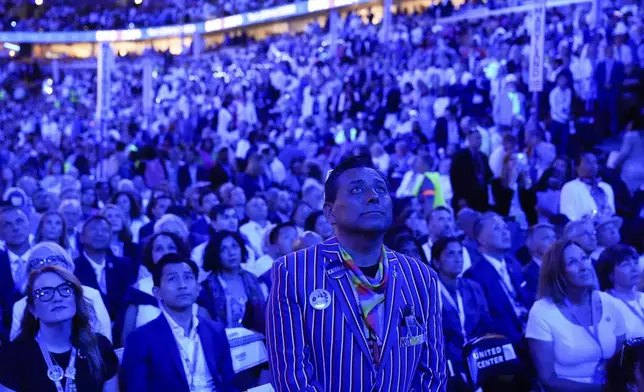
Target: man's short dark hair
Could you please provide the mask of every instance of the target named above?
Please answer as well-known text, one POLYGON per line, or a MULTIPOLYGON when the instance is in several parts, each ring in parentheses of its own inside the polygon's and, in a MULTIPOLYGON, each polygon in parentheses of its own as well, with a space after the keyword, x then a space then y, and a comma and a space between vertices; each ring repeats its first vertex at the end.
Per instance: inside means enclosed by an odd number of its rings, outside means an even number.
POLYGON ((90 224, 94 222, 102 221, 107 223, 111 231, 111 224, 108 219, 104 216, 100 215, 96 215, 89 217, 83 224, 81 232, 84 233, 89 225, 90 224))
POLYGON ((440 205, 430 210, 426 215, 426 222, 428 222, 432 220, 435 213, 442 211, 448 212, 449 214, 453 216, 453 214, 452 210, 448 207, 444 205, 440 205))
MULTIPOLYGON (((348 170, 360 168, 367 168, 372 169, 379 173, 375 168, 369 157, 365 156, 352 156, 342 161, 332 170, 327 179, 324 186, 325 196, 325 203, 334 203, 337 197, 338 187, 338 180, 341 175, 348 170)), ((388 184, 388 181, 383 176, 383 180, 388 184)))
POLYGON ((216 221, 219 216, 223 216, 227 210, 231 209, 235 209, 232 205, 226 204, 218 204, 213 207, 210 212, 209 216, 212 221, 216 221))
POLYGON ((165 266, 171 264, 179 264, 184 263, 188 265, 194 274, 196 279, 198 277, 199 271, 196 263, 189 258, 182 255, 178 253, 169 253, 162 257, 155 266, 152 272, 153 282, 155 287, 160 287, 160 283, 163 275, 163 271, 165 266))
POLYGON ((272 229, 271 230, 269 234, 269 242, 271 245, 275 245, 277 243, 279 236, 281 230, 288 227, 291 227, 297 230, 295 223, 288 221, 290 222, 287 222, 281 223, 277 225, 272 229))

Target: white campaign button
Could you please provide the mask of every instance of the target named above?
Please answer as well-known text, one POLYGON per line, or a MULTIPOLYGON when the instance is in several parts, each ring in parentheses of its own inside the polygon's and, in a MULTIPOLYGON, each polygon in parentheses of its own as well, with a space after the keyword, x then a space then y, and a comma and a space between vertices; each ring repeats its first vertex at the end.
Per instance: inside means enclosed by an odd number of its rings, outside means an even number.
POLYGON ((314 309, 319 310, 323 310, 327 308, 331 303, 331 294, 327 290, 321 289, 316 289, 310 294, 309 299, 310 304, 314 309))

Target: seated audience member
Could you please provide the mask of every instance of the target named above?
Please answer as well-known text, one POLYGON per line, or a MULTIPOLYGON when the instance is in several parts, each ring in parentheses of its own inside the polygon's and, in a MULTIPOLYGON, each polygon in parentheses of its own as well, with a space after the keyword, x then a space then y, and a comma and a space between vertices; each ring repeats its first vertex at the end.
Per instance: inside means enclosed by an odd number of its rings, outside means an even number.
POLYGON ((123 258, 129 259, 130 261, 139 259, 138 251, 139 252, 138 244, 134 243, 128 220, 126 216, 118 206, 114 205, 108 205, 101 211, 100 215, 104 216, 109 222, 111 226, 112 232, 110 247, 110 251, 113 256, 123 258))
POLYGON ((206 280, 202 282, 202 290, 199 296, 198 303, 203 308, 202 315, 221 323, 227 328, 243 327, 264 334, 266 299, 260 283, 256 277, 242 268, 242 262, 247 259, 247 252, 242 238, 237 232, 223 231, 215 233, 206 248, 204 259, 204 270, 211 273, 206 280))
MULTIPOLYGON (((443 236, 452 236, 455 234, 456 230, 453 211, 447 206, 439 206, 428 212, 426 218, 429 235, 427 242, 421 246, 427 260, 432 261, 432 249, 433 243, 443 236)), ((464 261, 463 272, 467 271, 471 266, 472 264, 469 252, 467 248, 463 247, 463 255, 464 261)))
POLYGON ((485 214, 474 226, 474 237, 478 242, 483 259, 467 271, 464 276, 480 284, 487 300, 490 313, 495 331, 505 336, 515 344, 520 344, 527 319, 528 310, 532 305, 534 298, 526 286, 519 263, 506 254, 511 247, 511 239, 510 232, 506 223, 501 217, 495 214, 485 214))
POLYGON ((524 230, 528 228, 529 223, 535 223, 537 219, 536 215, 534 195, 529 189, 530 184, 527 179, 528 174, 527 167, 522 164, 514 153, 509 153, 503 158, 501 172, 498 178, 493 179, 491 182, 492 195, 495 203, 494 210, 502 216, 511 218, 518 223, 519 227, 524 230))
POLYGON ((314 210, 306 203, 302 201, 296 203, 291 216, 291 221, 296 224, 299 232, 304 231, 305 224, 307 219, 314 210))
POLYGON ((642 275, 639 269, 639 256, 633 248, 625 245, 618 245, 605 249, 595 266, 601 289, 614 297, 617 307, 621 312, 624 319, 627 339, 644 337, 644 293, 636 290, 642 275))
MULTIPOLYGON (((220 204, 212 208, 211 212, 210 235, 211 236, 218 232, 223 231, 238 232, 239 228, 239 219, 235 209, 233 206, 226 204, 220 204)), ((193 248, 191 255, 191 259, 196 262, 200 269, 203 269, 205 253, 205 250, 210 241, 207 241, 193 248)), ((243 260, 244 263, 255 260, 255 253, 251 247, 243 237, 248 259, 243 260)))
MULTIPOLYGON (((70 255, 67 251, 54 242, 44 241, 33 246, 27 261, 28 265, 27 275, 47 265, 53 265, 67 270, 73 273, 74 265, 70 255)), ((99 291, 87 286, 83 286, 83 294, 94 313, 96 317, 89 321, 93 331, 101 334, 111 341, 112 337, 110 318, 99 291)), ((28 298, 24 297, 14 304, 11 331, 11 340, 15 340, 19 336, 21 325, 27 306, 28 298)))
POLYGON ((596 155, 590 152, 580 153, 575 162, 578 178, 567 183, 563 187, 561 192, 560 207, 560 212, 565 215, 572 221, 578 220, 592 215, 595 213, 611 215, 615 213, 615 201, 613 189, 610 185, 604 182, 598 177, 599 169, 599 164, 596 155))
POLYGON ((58 211, 46 211, 42 216, 35 234, 35 243, 37 244, 46 241, 50 241, 56 243, 66 250, 71 253, 69 242, 66 233, 67 233, 67 229, 64 217, 58 211))
POLYGON ((408 229, 402 229, 390 234, 385 237, 385 245, 390 248, 404 255, 429 265, 429 263, 424 254, 422 246, 419 241, 417 241, 408 229))
POLYGON ((190 229, 191 232, 200 235, 208 235, 210 226, 210 212, 215 205, 220 204, 215 190, 211 188, 203 188, 199 194, 199 204, 201 215, 198 219, 196 219, 190 229))
POLYGON ((459 277, 463 269, 463 247, 458 239, 454 237, 442 237, 435 242, 432 248, 432 264, 438 273, 442 300, 442 321, 446 355, 449 363, 450 383, 454 383, 456 387, 466 382, 464 366, 462 356, 462 347, 470 339, 494 332, 488 309, 487 302, 483 290, 479 284, 471 280, 459 277))
POLYGON ((194 243, 195 238, 194 233, 190 233, 186 224, 180 217, 174 214, 168 213, 156 222, 154 226, 154 233, 157 234, 163 232, 175 234, 177 236, 187 245, 194 243))
POLYGON ((328 221, 322 211, 315 211, 310 214, 306 220, 304 228, 305 231, 311 231, 316 233, 326 240, 333 236, 334 234, 333 228, 328 221))
POLYGON ((623 318, 613 299, 607 294, 596 290, 592 264, 583 249, 575 243, 568 240, 555 242, 544 256, 540 274, 539 294, 540 298, 531 309, 526 330, 526 335, 539 380, 547 390, 564 392, 573 391, 600 391, 606 376, 606 362, 619 348, 624 340, 625 328, 623 318))
POLYGON ((607 369, 607 382, 604 388, 604 392, 640 392, 644 391, 644 340, 640 338, 627 340, 611 359, 608 364, 607 369))
MULTIPOLYGON (((252 263, 247 262, 243 268, 254 275, 263 283, 270 287, 270 271, 275 260, 288 254, 293 251, 293 246, 298 234, 296 226, 292 223, 281 223, 271 228, 268 234, 265 249, 266 251, 264 255, 252 263)), ((265 296, 269 295, 266 291, 265 296)))
POLYGON ((27 277, 26 273, 28 266, 27 262, 31 246, 29 239, 29 234, 30 230, 28 217, 22 210, 16 207, 7 206, 0 209, 0 237, 5 243, 6 250, 0 250, 0 267, 3 271, 0 275, 0 317, 2 324, 0 327, 0 336, 7 336, 11 326, 11 311, 14 303, 22 296, 21 292, 27 277))
MULTIPOLYGON (((139 279, 134 285, 129 288, 125 300, 126 308, 124 318, 122 334, 122 343, 126 341, 127 337, 134 329, 146 324, 158 317, 161 313, 158 301, 153 292, 154 284, 151 272, 149 275, 139 279)), ((179 237, 172 233, 166 232, 153 234, 149 239, 142 253, 143 263, 142 267, 147 271, 154 271, 155 266, 165 254, 176 253, 188 258, 189 252, 185 244, 179 237)))
POLYGON ((595 223, 595 227, 598 247, 590 256, 593 261, 597 261, 600 257, 602 252, 607 248, 618 245, 621 241, 620 229, 621 229, 623 222, 623 218, 616 216, 604 216, 606 215, 597 217, 595 223))
POLYGON ((246 207, 246 214, 248 218, 248 222, 244 224, 239 228, 239 232, 246 237, 249 243, 258 257, 264 254, 262 244, 262 240, 265 231, 270 223, 268 220, 268 209, 265 199, 257 195, 256 195, 247 202, 246 207))
POLYGON ((195 263, 180 254, 171 253, 164 256, 156 265, 153 273, 154 293, 162 306, 162 313, 154 320, 131 333, 126 342, 123 358, 121 376, 121 392, 142 392, 171 391, 175 392, 212 391, 232 392, 237 390, 231 385, 234 374, 228 341, 223 328, 210 320, 197 316, 195 303, 200 287, 197 281, 198 268, 195 263))
POLYGON ((523 274, 527 284, 527 288, 531 291, 536 298, 538 287, 540 271, 544 254, 556 240, 555 227, 547 223, 540 223, 533 226, 528 230, 526 244, 531 259, 523 268, 523 274))
POLYGON ((590 257, 597 248, 597 234, 593 222, 589 219, 583 219, 578 221, 572 221, 566 224, 563 234, 563 239, 573 241, 585 251, 589 257, 590 257))
POLYGON ((71 271, 52 265, 47 265, 31 273, 27 286, 27 307, 30 311, 25 313, 21 326, 21 333, 17 339, 0 347, 0 391, 63 391, 63 383, 67 391, 93 391, 114 392, 118 391, 117 373, 118 369, 118 360, 108 339, 102 335, 93 332, 91 322, 93 317, 90 303, 84 295, 83 287, 71 271))
POLYGON ((535 209, 536 207, 537 218, 539 222, 546 222, 553 217, 560 214, 560 208, 561 190, 565 180, 565 172, 560 170, 556 167, 551 167, 545 171, 541 177, 536 181, 531 189, 535 193, 536 202, 535 209))
POLYGON ((118 192, 112 197, 111 204, 115 204, 119 206, 129 219, 130 227, 133 237, 133 242, 139 243, 139 233, 142 227, 149 223, 149 218, 141 213, 141 208, 137 200, 130 192, 122 191, 118 192))
POLYGON ((305 231, 299 235, 296 239, 293 244, 293 253, 321 243, 325 240, 318 234, 314 232, 310 231, 305 231))
POLYGON ((113 256, 109 251, 112 233, 111 226, 108 220, 102 216, 93 216, 87 220, 83 226, 81 237, 83 245, 83 254, 75 260, 75 273, 81 283, 95 289, 99 290, 112 320, 117 320, 120 314, 127 289, 135 280, 134 271, 129 260, 113 256))
POLYGON ((160 193, 154 195, 150 201, 147 208, 147 214, 150 220, 147 224, 142 227, 139 232, 139 240, 142 241, 152 234, 153 234, 155 222, 161 218, 174 203, 172 198, 167 193, 160 193))
POLYGON ((66 200, 62 200, 58 208, 58 210, 61 214, 64 217, 67 229, 67 233, 66 233, 70 247, 72 251, 72 257, 78 257, 82 251, 82 244, 80 240, 80 226, 82 225, 83 213, 79 200, 73 199, 68 199, 66 200))

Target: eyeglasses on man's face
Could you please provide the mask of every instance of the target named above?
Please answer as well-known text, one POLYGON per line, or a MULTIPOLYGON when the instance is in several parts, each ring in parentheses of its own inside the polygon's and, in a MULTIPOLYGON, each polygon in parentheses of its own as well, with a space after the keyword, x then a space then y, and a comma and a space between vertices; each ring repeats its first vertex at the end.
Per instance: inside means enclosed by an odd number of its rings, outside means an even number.
POLYGON ((63 298, 67 298, 73 295, 76 291, 74 286, 70 282, 66 282, 62 284, 55 287, 43 287, 34 291, 32 297, 41 301, 42 302, 48 302, 52 300, 56 292, 63 298))

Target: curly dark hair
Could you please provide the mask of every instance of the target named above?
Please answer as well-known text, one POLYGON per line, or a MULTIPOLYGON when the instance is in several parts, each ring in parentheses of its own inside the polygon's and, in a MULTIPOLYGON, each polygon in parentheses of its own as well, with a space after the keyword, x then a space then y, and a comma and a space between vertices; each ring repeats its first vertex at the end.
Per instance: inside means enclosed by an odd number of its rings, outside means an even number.
POLYGON ((224 240, 225 239, 231 237, 237 242, 241 250, 241 261, 244 262, 248 259, 248 253, 243 237, 237 232, 232 232, 223 230, 225 231, 220 231, 213 234, 204 252, 203 269, 214 273, 220 272, 222 268, 221 261, 221 246, 224 240))

